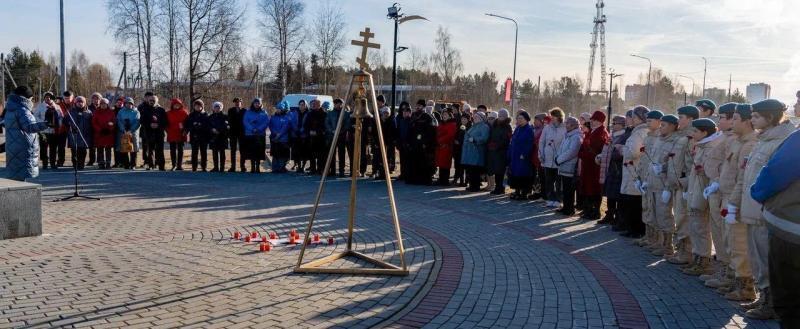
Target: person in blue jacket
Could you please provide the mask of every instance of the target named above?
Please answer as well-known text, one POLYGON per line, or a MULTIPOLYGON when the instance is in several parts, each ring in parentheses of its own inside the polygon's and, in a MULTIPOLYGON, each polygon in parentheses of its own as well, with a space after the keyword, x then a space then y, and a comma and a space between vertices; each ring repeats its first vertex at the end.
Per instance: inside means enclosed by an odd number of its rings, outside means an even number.
POLYGON ((782 142, 766 165, 762 168, 750 190, 752 198, 763 205, 762 213, 769 233, 768 263, 771 301, 775 312, 781 321, 782 328, 800 328, 800 281, 798 277, 800 273, 800 171, 796 169, 800 160, 800 130, 795 130, 782 142))
POLYGON ((116 145, 121 157, 121 165, 126 169, 134 170, 136 166, 137 153, 141 147, 139 135, 140 125, 140 114, 134 104, 134 99, 131 97, 126 97, 122 107, 116 115, 118 131, 116 145), (123 150, 122 143, 122 137, 127 134, 130 134, 130 141, 133 147, 129 150, 123 150))
POLYGON ((508 151, 508 160, 509 186, 516 191, 509 198, 516 200, 526 200, 532 189, 533 165, 531 158, 533 149, 534 133, 533 128, 530 124, 530 115, 524 111, 520 111, 516 118, 516 128, 513 133, 508 151))
POLYGON ((289 105, 287 101, 282 101, 276 105, 276 111, 274 115, 270 117, 268 126, 270 131, 270 153, 272 157, 272 173, 284 173, 288 171, 286 167, 290 154, 289 143, 291 134, 293 129, 292 124, 292 118, 288 113, 289 105))
POLYGON ((464 143, 462 147, 462 154, 461 163, 466 167, 468 186, 466 190, 470 192, 476 192, 480 191, 481 185, 481 174, 485 171, 486 161, 486 145, 489 138, 490 128, 486 121, 486 115, 482 112, 477 112, 473 114, 473 124, 465 134, 464 139, 464 143))
POLYGON ((260 173, 260 163, 266 159, 266 131, 269 125, 269 116, 263 108, 262 102, 260 98, 256 98, 252 101, 251 105, 244 115, 243 122, 247 152, 247 157, 250 161, 251 165, 251 173, 260 173))
POLYGON ((8 98, 3 115, 3 119, 6 130, 6 177, 13 180, 24 181, 28 178, 36 178, 39 173, 38 165, 39 149, 38 133, 48 128, 47 122, 37 122, 31 111, 33 107, 32 100, 33 92, 28 86, 18 86, 8 98))

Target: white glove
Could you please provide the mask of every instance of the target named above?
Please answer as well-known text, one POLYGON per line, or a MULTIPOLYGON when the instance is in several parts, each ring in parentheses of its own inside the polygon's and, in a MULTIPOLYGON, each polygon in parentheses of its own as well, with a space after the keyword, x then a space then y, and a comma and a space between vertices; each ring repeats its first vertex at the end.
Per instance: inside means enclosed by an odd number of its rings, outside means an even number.
POLYGON ((634 184, 637 190, 643 193, 644 193, 643 189, 642 188, 642 182, 638 179, 634 181, 634 184))
POLYGON ((727 213, 724 218, 726 223, 731 225, 736 223, 736 216, 738 212, 738 208, 734 205, 728 204, 727 207, 727 213))
POLYGON ((712 182, 709 186, 704 189, 703 194, 704 198, 707 199, 709 198, 711 194, 716 193, 719 189, 720 185, 716 182, 712 182))
POLYGON ((687 192, 682 192, 682 197, 683 199, 688 201, 689 197, 689 193, 687 192))
POLYGON ((660 175, 661 174, 663 169, 662 165, 657 163, 653 163, 652 165, 651 163, 651 168, 652 172, 656 175, 660 175))
POLYGON ((671 198, 671 192, 667 190, 663 190, 661 194, 661 200, 664 204, 668 204, 671 198))

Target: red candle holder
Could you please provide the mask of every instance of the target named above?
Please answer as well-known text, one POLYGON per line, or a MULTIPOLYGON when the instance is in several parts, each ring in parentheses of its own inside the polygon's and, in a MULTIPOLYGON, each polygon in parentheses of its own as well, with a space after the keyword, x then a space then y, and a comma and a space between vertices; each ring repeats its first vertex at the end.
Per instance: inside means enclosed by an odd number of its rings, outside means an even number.
POLYGON ((233 234, 233 239, 239 240, 241 237, 241 236, 240 232, 236 231, 233 234))

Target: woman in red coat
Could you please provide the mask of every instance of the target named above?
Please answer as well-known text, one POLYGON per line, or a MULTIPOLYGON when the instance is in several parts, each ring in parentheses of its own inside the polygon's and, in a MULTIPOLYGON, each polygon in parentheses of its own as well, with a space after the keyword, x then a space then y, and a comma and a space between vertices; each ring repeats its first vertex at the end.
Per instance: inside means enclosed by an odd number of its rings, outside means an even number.
POLYGON ((595 161, 595 157, 601 153, 604 146, 608 144, 609 140, 609 135, 604 125, 607 116, 601 111, 595 111, 590 120, 590 124, 591 130, 584 140, 579 153, 580 163, 580 181, 579 190, 585 200, 583 213, 581 218, 585 219, 600 220, 600 206, 602 198, 602 187, 599 181, 600 175, 600 166, 595 161))
POLYGON ((98 169, 111 169, 111 164, 112 147, 114 149, 116 138, 116 114, 110 107, 108 99, 102 98, 99 107, 93 112, 92 121, 94 145, 97 150, 98 169))
POLYGON ((170 145, 170 155, 173 171, 178 170, 182 170, 184 144, 187 140, 186 134, 184 133, 183 124, 189 114, 181 100, 177 98, 173 98, 170 102, 170 107, 167 116, 168 125, 166 130, 167 134, 167 140, 170 145))
POLYGON ((439 170, 438 185, 449 186, 449 179, 452 160, 453 146, 456 134, 457 125, 449 109, 446 111, 442 112, 442 119, 437 128, 437 148, 435 154, 435 163, 439 170))

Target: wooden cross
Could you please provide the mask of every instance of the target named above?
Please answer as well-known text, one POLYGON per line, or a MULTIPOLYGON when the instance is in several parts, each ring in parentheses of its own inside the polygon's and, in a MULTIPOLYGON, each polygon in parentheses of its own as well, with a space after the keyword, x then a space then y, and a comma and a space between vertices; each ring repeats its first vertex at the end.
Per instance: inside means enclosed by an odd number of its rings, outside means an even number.
POLYGON ((359 35, 364 38, 363 41, 356 40, 352 40, 351 43, 352 45, 361 46, 361 57, 357 57, 356 61, 360 66, 361 70, 370 71, 369 65, 367 61, 367 54, 368 48, 380 49, 380 44, 374 43, 370 43, 369 40, 370 38, 374 38, 374 33, 371 33, 369 27, 365 27, 365 31, 360 32, 359 35))

